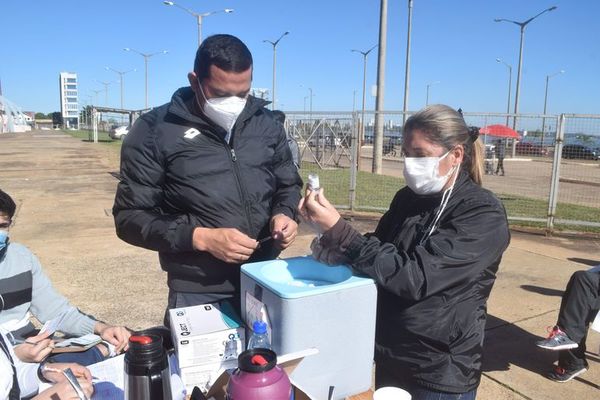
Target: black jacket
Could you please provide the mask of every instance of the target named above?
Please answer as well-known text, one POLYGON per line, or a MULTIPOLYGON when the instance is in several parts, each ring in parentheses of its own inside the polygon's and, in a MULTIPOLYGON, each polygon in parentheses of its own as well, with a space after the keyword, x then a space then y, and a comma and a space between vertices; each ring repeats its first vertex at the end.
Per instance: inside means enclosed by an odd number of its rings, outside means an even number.
MULTIPOLYGON (((265 101, 249 96, 246 106, 235 124, 230 143, 224 142, 226 131, 205 119, 189 112, 195 100, 190 87, 176 91, 170 102, 143 115, 138 119, 124 140, 121 153, 121 181, 118 186, 113 211, 117 233, 120 238, 134 245, 158 251, 162 268, 168 272, 169 287, 177 291, 192 292, 233 293, 239 289, 239 265, 224 263, 206 252, 194 251, 192 243, 193 230, 197 227, 220 228, 236 228, 253 238, 260 239, 270 235, 270 218, 280 212, 295 220, 302 182, 293 163, 283 127, 272 119, 271 113, 264 108, 265 101)), ((266 243, 251 257, 250 262, 274 258, 279 254, 270 241, 266 243)))
POLYGON ((376 357, 407 372, 414 383, 434 390, 456 393, 464 393, 476 388, 480 380, 483 338, 486 318, 486 303, 494 282, 501 257, 508 245, 510 238, 505 211, 500 201, 490 192, 475 184, 466 173, 461 173, 446 208, 442 214, 439 226, 428 239, 418 244, 435 216, 442 196, 419 196, 406 187, 397 193, 388 212, 382 217, 374 234, 363 236, 342 220, 323 236, 320 244, 326 248, 336 248, 347 258, 354 269, 375 279, 379 289, 378 298, 376 343, 376 357))

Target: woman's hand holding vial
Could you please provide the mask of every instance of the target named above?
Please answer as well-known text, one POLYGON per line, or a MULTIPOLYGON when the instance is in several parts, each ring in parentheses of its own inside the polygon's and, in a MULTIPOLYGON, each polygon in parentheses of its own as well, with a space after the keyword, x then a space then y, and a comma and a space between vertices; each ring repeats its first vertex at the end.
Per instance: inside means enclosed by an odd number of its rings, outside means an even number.
POLYGON ((319 178, 317 174, 309 174, 307 188, 304 198, 299 202, 299 211, 302 216, 315 230, 319 234, 331 229, 341 217, 337 211, 328 201, 324 194, 323 188, 320 187, 319 178))

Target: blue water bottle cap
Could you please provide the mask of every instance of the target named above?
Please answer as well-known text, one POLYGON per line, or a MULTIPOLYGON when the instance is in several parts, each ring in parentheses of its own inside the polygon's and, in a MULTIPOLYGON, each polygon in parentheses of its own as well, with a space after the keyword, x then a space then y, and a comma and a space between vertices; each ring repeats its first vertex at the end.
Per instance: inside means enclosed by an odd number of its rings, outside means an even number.
POLYGON ((264 321, 258 320, 253 323, 253 331, 258 334, 263 334, 267 332, 267 325, 264 321))

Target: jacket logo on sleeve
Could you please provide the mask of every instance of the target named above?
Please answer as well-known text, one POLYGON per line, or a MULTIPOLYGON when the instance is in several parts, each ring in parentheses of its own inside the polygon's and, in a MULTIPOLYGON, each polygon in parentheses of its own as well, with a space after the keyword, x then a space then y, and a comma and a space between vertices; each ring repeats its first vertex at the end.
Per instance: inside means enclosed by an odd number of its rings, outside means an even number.
POLYGON ((188 139, 192 139, 196 137, 196 136, 200 134, 200 131, 194 128, 191 128, 184 132, 184 138, 188 139))

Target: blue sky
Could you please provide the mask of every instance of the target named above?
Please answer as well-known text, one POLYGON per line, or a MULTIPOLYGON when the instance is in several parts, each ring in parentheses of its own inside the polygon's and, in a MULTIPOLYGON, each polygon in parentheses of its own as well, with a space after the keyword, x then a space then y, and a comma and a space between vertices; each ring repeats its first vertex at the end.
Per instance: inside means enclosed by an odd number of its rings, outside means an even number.
MULTIPOLYGON (((518 58, 519 28, 514 24, 493 22, 495 17, 523 21, 554 4, 559 8, 536 19, 526 28, 520 111, 528 113, 541 113, 543 109, 545 76, 563 69, 567 72, 551 79, 548 106, 548 113, 600 113, 600 25, 597 20, 600 10, 600 2, 595 0, 552 1, 548 0, 414 0, 409 110, 417 110, 425 105, 427 83, 441 81, 430 88, 430 103, 445 103, 472 112, 502 112, 506 109, 508 69, 495 61, 498 56, 513 66, 513 100, 518 58)), ((174 89, 187 85, 187 72, 192 68, 197 42, 196 20, 181 9, 165 6, 161 0, 124 0, 86 1, 64 0, 1 0, 0 49, 0 76, 4 95, 25 110, 48 112, 59 110, 58 75, 62 70, 79 74, 81 102, 88 102, 93 90, 104 89, 97 81, 114 81, 109 88, 109 106, 119 106, 118 75, 104 69, 109 66, 119 70, 138 69, 124 76, 125 107, 136 109, 144 106, 144 65, 142 56, 121 50, 127 46, 148 53, 167 49, 170 53, 151 57, 149 67, 150 105, 158 105, 168 101, 174 89)), ((204 19, 203 36, 218 33, 231 33, 241 38, 251 50, 255 61, 253 86, 270 88, 272 76, 272 47, 262 39, 276 40, 283 31, 291 31, 277 46, 277 94, 279 106, 286 110, 302 110, 309 87, 313 89, 313 110, 351 110, 356 90, 356 108, 360 107, 362 84, 362 57, 350 49, 367 49, 378 42, 379 0, 316 1, 312 0, 179 0, 179 4, 200 13, 234 7, 235 13, 213 15, 204 19)), ((407 19, 407 0, 389 0, 385 101, 386 110, 402 110, 407 19)), ((369 57, 367 77, 367 106, 371 110, 375 106, 369 90, 376 80, 376 49, 369 57)), ((104 96, 101 92, 97 102, 104 106, 104 96)))

